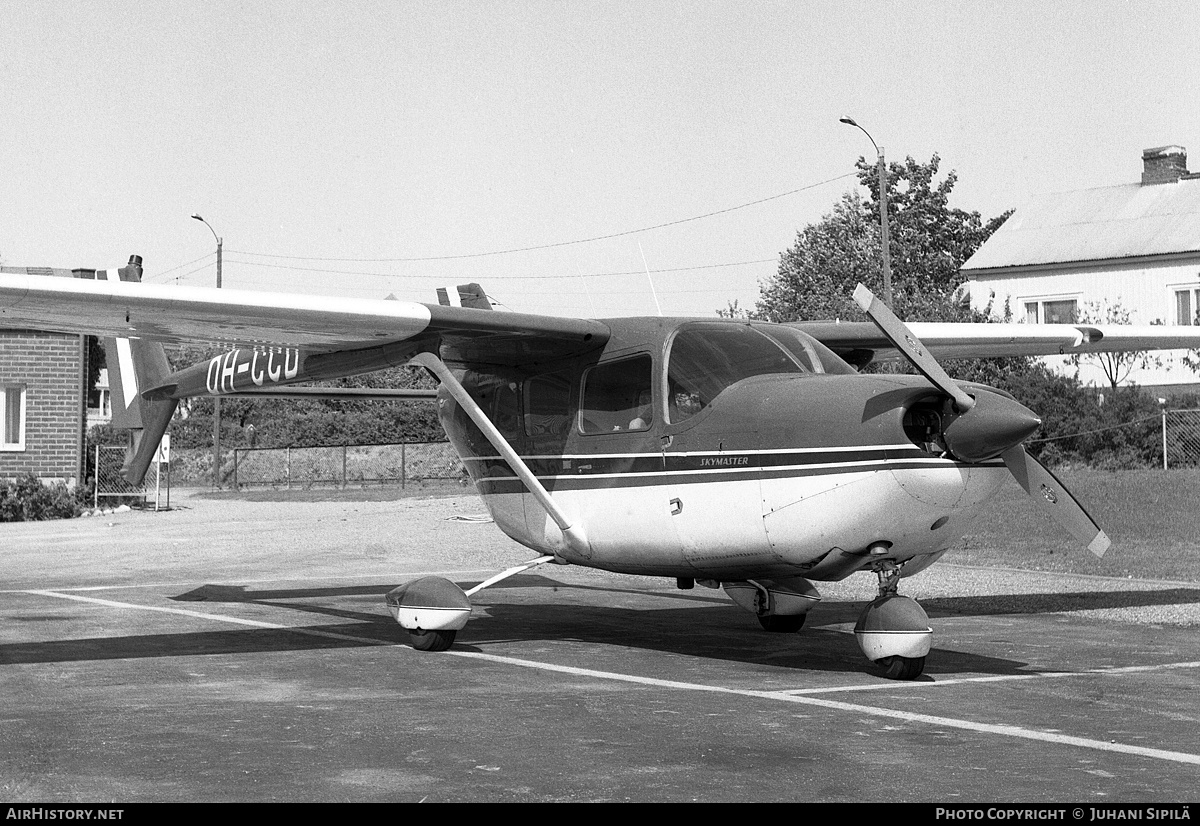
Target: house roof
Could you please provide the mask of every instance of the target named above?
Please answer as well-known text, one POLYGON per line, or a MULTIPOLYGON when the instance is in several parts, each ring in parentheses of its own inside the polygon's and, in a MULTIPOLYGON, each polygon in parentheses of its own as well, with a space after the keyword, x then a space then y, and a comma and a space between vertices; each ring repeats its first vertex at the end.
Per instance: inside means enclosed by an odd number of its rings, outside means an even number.
POLYGON ((1174 183, 1149 185, 1131 184, 1037 196, 1020 208, 962 265, 965 274, 986 270, 1047 264, 1060 264, 1200 252, 1200 176, 1184 178, 1174 183))

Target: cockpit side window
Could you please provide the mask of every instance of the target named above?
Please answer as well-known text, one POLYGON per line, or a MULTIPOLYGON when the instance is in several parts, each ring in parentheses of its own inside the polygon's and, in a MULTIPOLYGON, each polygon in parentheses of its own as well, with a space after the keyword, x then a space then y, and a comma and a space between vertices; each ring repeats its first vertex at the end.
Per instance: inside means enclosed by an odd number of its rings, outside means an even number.
POLYGON ((667 378, 668 411, 670 423, 682 422, 704 409, 726 388, 736 382, 749 377, 766 374, 800 374, 812 372, 811 366, 799 364, 779 343, 746 325, 716 322, 708 323, 701 322, 682 327, 671 342, 667 378))
POLYGON ((641 355, 598 365, 588 370, 584 377, 579 426, 582 433, 591 434, 648 430, 653 420, 651 396, 652 361, 650 355, 641 355))

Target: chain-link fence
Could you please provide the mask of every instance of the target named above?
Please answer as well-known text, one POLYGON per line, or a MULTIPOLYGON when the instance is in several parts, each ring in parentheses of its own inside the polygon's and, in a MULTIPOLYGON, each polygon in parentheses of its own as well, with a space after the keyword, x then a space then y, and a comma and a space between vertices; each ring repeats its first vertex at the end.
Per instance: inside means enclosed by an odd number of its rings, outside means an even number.
POLYGON ((136 501, 145 503, 148 498, 153 497, 155 509, 160 508, 164 495, 169 508, 169 465, 164 462, 154 462, 141 485, 130 484, 121 474, 126 454, 126 446, 96 445, 92 459, 95 482, 93 496, 93 507, 100 507, 102 499, 110 503, 114 500, 124 503, 136 501))
POLYGON ((1162 423, 1163 469, 1173 467, 1200 467, 1200 410, 1164 410, 1162 423))
POLYGON ((401 486, 431 480, 460 480, 464 478, 463 464, 447 442, 434 443, 369 445, 292 448, 238 448, 232 451, 232 468, 226 467, 223 459, 223 482, 238 487, 254 486, 295 487, 397 484, 401 486))

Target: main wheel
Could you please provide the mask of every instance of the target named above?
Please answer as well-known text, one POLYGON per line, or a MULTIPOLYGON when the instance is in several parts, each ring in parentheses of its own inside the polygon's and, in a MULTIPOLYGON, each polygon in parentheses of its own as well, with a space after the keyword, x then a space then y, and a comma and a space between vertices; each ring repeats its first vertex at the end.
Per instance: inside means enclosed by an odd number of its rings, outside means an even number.
POLYGON ((885 674, 889 679, 902 680, 913 680, 922 674, 925 663, 925 656, 913 658, 900 656, 892 656, 876 661, 886 669, 885 674))
POLYGON ((408 633, 414 649, 422 651, 444 651, 451 647, 456 637, 456 630, 439 630, 425 631, 413 630, 408 633))
POLYGON ((805 623, 806 614, 796 614, 794 615, 783 615, 759 616, 758 619, 763 629, 769 632, 777 632, 786 633, 799 631, 805 623))

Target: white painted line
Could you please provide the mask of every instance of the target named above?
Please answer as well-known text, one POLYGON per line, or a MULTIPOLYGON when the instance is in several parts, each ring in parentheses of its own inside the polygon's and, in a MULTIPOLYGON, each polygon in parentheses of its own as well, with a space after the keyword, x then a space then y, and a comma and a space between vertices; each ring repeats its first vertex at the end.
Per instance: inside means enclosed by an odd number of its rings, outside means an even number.
POLYGON ((456 656, 595 678, 621 681, 655 687, 729 694, 815 706, 830 709, 950 728, 1133 755, 1200 766, 1200 755, 1109 742, 1014 726, 993 724, 929 715, 796 695, 785 692, 769 692, 690 683, 550 664, 472 652, 450 650, 446 653, 456 656))
POLYGON ((27 591, 23 593, 102 605, 108 607, 165 613, 267 629, 289 631, 304 635, 388 647, 397 646, 401 643, 392 643, 371 638, 295 627, 277 623, 235 617, 224 614, 215 614, 184 609, 155 606, 140 605, 52 591, 27 591))
MULTIPOLYGON (((676 690, 729 694, 765 700, 792 703, 941 727, 1131 755, 1200 766, 1200 755, 1110 742, 1015 726, 985 723, 797 695, 787 691, 761 691, 660 679, 467 651, 451 650, 442 654, 505 665, 676 690)), ((116 608, 161 612, 242 625, 291 631, 305 635, 387 647, 407 647, 370 638, 293 627, 280 624, 175 608, 139 605, 51 591, 28 591, 32 594, 98 604, 116 608)), ((1141 672, 1149 667, 1121 668, 1120 673, 1141 672)), ((900 683, 890 683, 883 686, 895 689, 900 683)), ((1098 670, 1090 673, 1105 674, 1113 670, 1098 670)), ((1175 664, 1175 667, 1190 667, 1191 664, 1175 664)))
POLYGON ((184 609, 155 606, 140 605, 59 592, 34 590, 25 592, 30 594, 95 604, 116 608, 165 613, 224 622, 255 627, 277 629, 288 628, 279 624, 242 618, 221 614, 214 614, 184 609))
MULTIPOLYGON (((55 587, 38 590, 25 588, 15 589, 0 589, 0 594, 18 593, 27 594, 54 592, 87 592, 149 588, 197 587, 195 579, 181 582, 169 582, 91 586, 73 586, 55 587)), ((254 584, 286 582, 318 582, 327 580, 350 579, 362 580, 373 578, 362 574, 334 575, 316 577, 283 577, 252 579, 240 579, 235 582, 205 581, 204 585, 225 586, 236 586, 250 583, 254 584)), ((390 582, 402 577, 420 577, 432 575, 445 576, 463 575, 494 572, 494 567, 484 569, 466 569, 446 571, 401 571, 375 577, 390 582)))
POLYGON ((838 693, 846 691, 858 691, 888 689, 915 689, 975 683, 984 683, 1040 679, 1050 679, 1067 677, 1117 675, 1176 669, 1200 668, 1200 660, 1190 662, 1168 663, 1154 665, 1100 668, 1074 672, 1042 672, 957 678, 935 679, 931 681, 912 681, 865 685, 782 690, 775 693, 794 695, 808 695, 822 693, 838 693))

